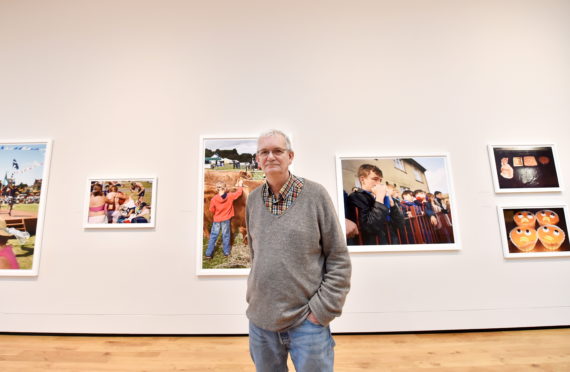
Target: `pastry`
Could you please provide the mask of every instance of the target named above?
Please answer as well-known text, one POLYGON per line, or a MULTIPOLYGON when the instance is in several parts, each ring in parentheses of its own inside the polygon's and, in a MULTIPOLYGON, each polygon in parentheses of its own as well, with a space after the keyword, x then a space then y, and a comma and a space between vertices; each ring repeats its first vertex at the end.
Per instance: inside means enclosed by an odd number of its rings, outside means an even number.
POLYGON ((546 225, 540 227, 538 231, 538 237, 545 249, 550 250, 555 250, 559 248, 565 239, 565 235, 564 231, 557 226, 551 225, 546 225))
POLYGON ((546 156, 540 156, 538 159, 538 160, 542 165, 546 165, 550 163, 550 158, 546 156))
POLYGON ((505 157, 501 159, 500 177, 501 176, 507 179, 512 179, 514 175, 514 173, 513 169, 508 163, 508 159, 509 158, 505 157))
POLYGON ((540 210, 536 215, 537 222, 538 222, 540 226, 549 225, 556 225, 559 221, 559 216, 554 211, 548 210, 540 210))
POLYGON ((533 250, 537 242, 538 238, 537 231, 533 228, 525 228, 516 227, 510 231, 509 236, 512 243, 520 250, 526 252, 533 250))
POLYGON ((537 162, 535 157, 533 156, 525 156, 523 160, 524 160, 524 165, 527 166, 537 166, 537 162))
POLYGON ((528 211, 520 211, 515 213, 513 219, 517 226, 521 228, 534 228, 536 223, 536 218, 534 214, 528 211))
POLYGON ((517 167, 523 166, 523 158, 521 157, 513 157, 513 164, 516 168, 517 167))

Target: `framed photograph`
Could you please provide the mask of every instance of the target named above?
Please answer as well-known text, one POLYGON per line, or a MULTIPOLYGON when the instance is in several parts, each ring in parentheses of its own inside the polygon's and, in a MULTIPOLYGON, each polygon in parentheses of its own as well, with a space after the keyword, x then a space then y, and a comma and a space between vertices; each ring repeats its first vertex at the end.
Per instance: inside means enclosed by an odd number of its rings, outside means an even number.
POLYGON ((245 210, 248 197, 251 192, 264 183, 265 175, 258 167, 255 157, 257 146, 257 137, 210 137, 202 136, 201 140, 200 155, 200 185, 198 205, 198 214, 197 271, 198 275, 247 275, 251 266, 250 252, 247 243, 247 233, 245 219, 245 210))
POLYGON ((543 257, 549 257, 570 256, 570 248, 567 219, 568 214, 566 205, 540 205, 498 206, 498 214, 502 239, 504 256, 508 258, 543 257))
POLYGON ((489 145, 488 147, 495 192, 500 193, 529 192, 557 192, 562 190, 558 169, 558 158, 556 152, 555 146, 551 144, 545 145, 489 145))
POLYGON ((101 228, 110 229, 121 228, 134 229, 155 227, 157 184, 157 177, 127 177, 107 178, 88 178, 85 194, 85 211, 83 219, 83 228, 101 228))
POLYGON ((448 154, 438 155, 368 156, 336 156, 339 215, 347 240, 349 252, 372 252, 454 250, 458 250, 458 226, 455 199, 448 154))
POLYGON ((47 191, 51 152, 51 140, 41 140, 39 141, 0 141, 0 173, 1 181, 0 204, 0 276, 38 276, 47 191))

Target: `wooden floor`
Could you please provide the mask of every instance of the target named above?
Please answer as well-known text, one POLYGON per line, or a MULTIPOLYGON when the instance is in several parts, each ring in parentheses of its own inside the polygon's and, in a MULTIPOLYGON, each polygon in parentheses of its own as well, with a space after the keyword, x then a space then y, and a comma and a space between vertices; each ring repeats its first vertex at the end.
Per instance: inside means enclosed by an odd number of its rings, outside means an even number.
MULTIPOLYGON (((376 335, 336 335, 336 372, 366 371, 396 371, 400 372, 425 371, 517 371, 570 371, 570 328, 534 330, 486 332, 376 335)), ((214 371, 225 372, 254 371, 249 357, 247 337, 139 337, 8 335, 0 335, 0 372, 69 371, 85 372, 94 371, 214 371)))

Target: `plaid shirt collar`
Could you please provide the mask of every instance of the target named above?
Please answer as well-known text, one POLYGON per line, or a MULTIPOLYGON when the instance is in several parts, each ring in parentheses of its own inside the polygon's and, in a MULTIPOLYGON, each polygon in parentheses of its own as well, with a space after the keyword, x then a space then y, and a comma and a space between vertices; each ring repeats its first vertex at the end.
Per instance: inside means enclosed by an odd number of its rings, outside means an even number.
POLYGON ((297 177, 290 173, 287 181, 280 190, 277 196, 272 192, 267 182, 264 183, 262 191, 262 195, 266 206, 271 213, 275 215, 281 215, 290 207, 299 195, 303 186, 303 179, 297 177))

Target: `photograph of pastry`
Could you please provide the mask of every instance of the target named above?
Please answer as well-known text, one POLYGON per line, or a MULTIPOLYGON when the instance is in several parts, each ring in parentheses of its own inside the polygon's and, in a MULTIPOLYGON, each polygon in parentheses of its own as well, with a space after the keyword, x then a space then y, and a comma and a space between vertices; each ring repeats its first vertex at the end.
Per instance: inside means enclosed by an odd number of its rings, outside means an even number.
POLYGON ((537 206, 499 207, 498 212, 502 234, 504 257, 537 257, 570 256, 570 244, 567 235, 566 206, 562 205, 538 207, 537 206))
POLYGON ((555 150, 554 145, 489 145, 489 154, 495 191, 496 193, 517 192, 554 192, 561 191, 561 187, 557 167, 558 163, 555 150))
POLYGON ((511 230, 509 234, 509 238, 512 244, 514 244, 517 249, 524 252, 532 251, 535 247, 538 239, 538 235, 537 231, 533 228, 524 228, 516 227, 511 230))

